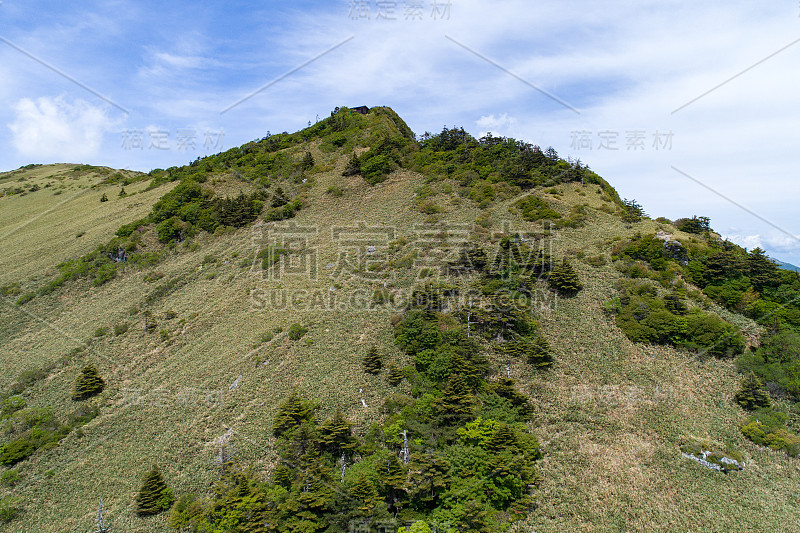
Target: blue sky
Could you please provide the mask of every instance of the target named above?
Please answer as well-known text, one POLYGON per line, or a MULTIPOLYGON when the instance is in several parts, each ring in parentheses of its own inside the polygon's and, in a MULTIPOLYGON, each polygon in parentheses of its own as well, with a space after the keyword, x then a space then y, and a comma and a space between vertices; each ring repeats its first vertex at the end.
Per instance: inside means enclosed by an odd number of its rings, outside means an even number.
POLYGON ((458 124, 477 136, 487 131, 554 148, 563 156, 579 158, 611 182, 624 197, 637 199, 652 217, 710 216, 715 230, 750 249, 761 245, 771 256, 800 265, 797 206, 800 193, 797 159, 800 117, 800 4, 795 0, 777 0, 770 3, 667 0, 634 2, 410 0, 384 1, 204 2, 94 1, 71 2, 2 0, 0 10, 0 171, 30 163, 75 162, 144 170, 181 164, 278 131, 296 131, 340 105, 391 105, 418 134, 458 124))

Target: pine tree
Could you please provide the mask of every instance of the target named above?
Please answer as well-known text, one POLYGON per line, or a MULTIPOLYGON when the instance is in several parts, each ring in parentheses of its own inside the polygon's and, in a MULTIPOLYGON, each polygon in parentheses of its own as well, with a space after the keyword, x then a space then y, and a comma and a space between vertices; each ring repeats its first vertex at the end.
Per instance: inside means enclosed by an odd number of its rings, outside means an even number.
POLYGON ((497 395, 510 401, 518 411, 519 416, 526 420, 530 418, 534 412, 527 396, 517 391, 515 387, 515 380, 508 378, 500 378, 497 383, 492 386, 492 389, 497 395))
POLYGON ((375 508, 382 502, 377 489, 372 481, 362 473, 358 477, 349 490, 349 495, 355 499, 360 513, 365 516, 370 516, 375 508))
POLYGON ((334 456, 338 456, 343 452, 350 452, 357 446, 357 442, 352 433, 352 428, 353 424, 345 418, 341 411, 337 411, 332 418, 326 421, 319 427, 320 441, 325 449, 331 452, 334 456))
POLYGON ((124 188, 125 187, 122 187, 118 195, 119 197, 123 197, 127 196, 127 194, 124 188))
POLYGON ((143 484, 135 500, 137 513, 141 516, 153 515, 169 509, 174 500, 172 491, 167 485, 158 467, 154 465, 149 472, 145 475, 143 484))
POLYGON ((361 165, 359 160, 355 153, 352 153, 351 157, 346 166, 342 174, 344 176, 349 176, 361 174, 361 165))
POLYGON ((364 356, 363 364, 365 372, 371 374, 378 374, 382 366, 382 361, 377 349, 374 345, 368 351, 365 357, 364 356))
POLYGON ((472 392, 472 389, 465 377, 457 374, 451 374, 448 382, 443 391, 442 397, 437 400, 435 406, 442 419, 446 422, 454 423, 473 414, 475 406, 475 398, 472 392))
POLYGON ((403 372, 400 368, 393 364, 389 368, 389 373, 387 379, 388 383, 392 386, 397 386, 402 380, 404 376, 403 372))
POLYGON ((413 506, 420 510, 433 510, 439 502, 439 498, 449 487, 451 481, 449 463, 443 458, 434 453, 426 454, 413 453, 411 458, 407 486, 409 499, 413 506))
POLYGON ((380 491, 388 505, 391 512, 395 514, 401 510, 402 504, 405 499, 405 490, 404 486, 406 482, 407 472, 403 463, 398 459, 397 455, 385 450, 380 455, 380 459, 375 464, 380 466, 377 469, 380 491))
POLYGON ((518 442, 513 428, 506 424, 500 424, 487 443, 487 448, 491 451, 497 453, 510 449, 514 449, 518 447, 518 442))
POLYGON ((279 408, 273 423, 273 433, 276 437, 280 437, 285 433, 299 426, 305 421, 312 421, 317 407, 309 402, 303 400, 294 392, 279 408))
POLYGON ((315 162, 312 155, 309 151, 306 151, 302 162, 302 166, 303 170, 306 170, 311 168, 314 166, 315 162))
POLYGON ((105 388, 105 383, 99 374, 96 368, 92 363, 83 368, 81 374, 76 380, 72 394, 72 399, 76 401, 84 400, 101 392, 105 388))
POLYGON ((566 295, 574 295, 583 288, 577 273, 569 263, 565 257, 561 264, 555 266, 551 272, 548 281, 551 288, 559 293, 566 295))
POLYGON ((108 200, 108 198, 106 194, 104 192, 103 195, 101 197, 100 202, 107 202, 108 200))
POLYGON ((763 249, 757 247, 751 251, 745 261, 748 276, 755 289, 760 291, 766 286, 771 286, 780 284, 781 280, 780 272, 776 264, 768 257, 763 249))
POLYGON ((632 199, 631 200, 623 199, 623 212, 622 221, 629 223, 639 222, 643 217, 647 216, 642 207, 636 200, 632 199))
POLYGON ((748 375, 743 378, 741 382, 741 390, 734 396, 737 403, 747 410, 753 410, 764 407, 770 407, 770 400, 768 394, 764 389, 761 380, 751 371, 748 375))

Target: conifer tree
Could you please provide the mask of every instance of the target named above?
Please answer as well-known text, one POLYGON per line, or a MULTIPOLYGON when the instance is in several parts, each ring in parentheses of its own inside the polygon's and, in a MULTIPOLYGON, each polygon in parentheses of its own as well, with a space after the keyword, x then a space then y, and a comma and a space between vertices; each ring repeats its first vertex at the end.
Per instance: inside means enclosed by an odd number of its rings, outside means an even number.
POLYGON ((440 415, 446 422, 453 423, 470 416, 475 408, 475 398, 472 392, 472 389, 467 381, 463 376, 456 374, 451 374, 448 382, 443 391, 443 396, 436 401, 436 408, 440 415))
POLYGON ((393 364, 389 368, 389 373, 387 379, 388 383, 392 386, 396 386, 402 381, 403 377, 403 372, 400 368, 393 364))
POLYGON ((375 462, 381 466, 377 470, 380 492, 389 506, 389 510, 395 514, 400 511, 404 500, 406 492, 404 486, 406 482, 407 474, 405 466, 398 458, 396 454, 384 450, 379 460, 375 462))
POLYGON ((623 199, 623 213, 622 220, 627 223, 639 222, 643 217, 647 216, 642 207, 636 200, 632 199, 631 200, 623 199))
POLYGON ((423 454, 413 453, 410 464, 407 487, 410 500, 415 508, 422 510, 432 510, 438 503, 439 498, 449 487, 451 480, 449 463, 435 453, 423 454))
POLYGON ((335 456, 339 455, 343 452, 350 452, 357 446, 357 442, 352 434, 352 428, 353 424, 345 418, 341 411, 337 411, 332 418, 326 421, 319 427, 320 441, 323 447, 335 456))
POLYGON ((768 257, 763 249, 757 247, 749 253, 745 261, 745 264, 750 281, 756 290, 760 291, 766 286, 771 286, 780 284, 781 280, 780 272, 776 264, 768 257))
POLYGON ((518 446, 516 435, 513 428, 506 424, 500 424, 492 435, 487 443, 487 448, 493 452, 498 453, 518 446))
POLYGON ((92 363, 83 368, 81 374, 76 380, 72 394, 72 399, 78 401, 86 399, 101 392, 105 388, 105 383, 99 374, 96 368, 92 363))
POLYGON ((306 170, 311 168, 314 166, 315 162, 312 155, 309 151, 306 151, 302 162, 302 166, 303 170, 306 170))
POLYGON ((141 516, 153 515, 169 509, 174 500, 172 491, 167 485, 158 467, 154 465, 149 472, 145 475, 143 483, 141 488, 135 499, 137 513, 141 516))
POLYGON ((561 264, 555 266, 551 272, 548 281, 551 288, 559 293, 566 295, 574 295, 583 288, 577 273, 569 263, 565 257, 561 264))
POLYGON ((365 516, 369 516, 373 514, 373 510, 381 503, 381 499, 373 482, 366 476, 362 473, 358 477, 350 488, 349 493, 357 502, 359 512, 365 516))
POLYGON ((368 351, 365 357, 364 356, 363 364, 365 372, 371 374, 378 374, 382 366, 382 361, 377 349, 374 345, 368 351))
POLYGON ((735 401, 745 409, 749 410, 753 410, 764 407, 770 407, 770 400, 768 394, 764 389, 761 380, 751 371, 748 375, 743 378, 741 382, 741 390, 735 396, 735 401))
POLYGON ((500 378, 497 383, 492 386, 492 389, 497 395, 510 401, 517 410, 520 417, 526 420, 530 418, 534 412, 527 396, 517 391, 515 387, 515 380, 508 378, 500 378))
POLYGON ((358 157, 353 152, 342 174, 344 176, 349 176, 361 174, 361 164, 358 157))
POLYGON ((279 408, 273 423, 273 434, 278 437, 299 426, 305 421, 312 421, 317 407, 309 402, 303 400, 294 392, 279 408))

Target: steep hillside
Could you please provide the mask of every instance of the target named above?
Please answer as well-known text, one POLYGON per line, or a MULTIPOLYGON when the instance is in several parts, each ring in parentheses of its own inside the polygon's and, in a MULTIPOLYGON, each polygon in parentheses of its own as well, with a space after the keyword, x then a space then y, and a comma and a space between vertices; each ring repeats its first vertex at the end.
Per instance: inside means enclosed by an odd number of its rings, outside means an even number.
POLYGON ((791 301, 794 277, 757 277, 758 258, 721 242, 706 224, 649 218, 588 168, 549 151, 504 138, 474 139, 459 129, 417 139, 391 108, 374 108, 365 116, 344 108, 304 131, 267 137, 183 167, 139 173, 76 165, 30 166, 0 176, 0 336, 3 436, 2 531, 94 531, 99 497, 114 531, 170 531, 170 515, 211 531, 347 531, 362 524, 436 522, 441 531, 791 531, 800 509, 800 462, 792 440, 797 422, 791 357, 766 373, 759 342, 764 335, 793 330, 797 324, 791 301), (737 402, 742 369, 769 384, 777 413, 785 413, 781 445, 756 444, 741 431, 748 414, 737 402), (141 517, 135 501, 145 475, 155 464, 182 506, 175 511, 141 517), (88 364, 95 366, 105 385, 101 391, 73 400, 76 381, 88 364), (693 446, 745 465, 724 473, 692 461, 693 446), (714 274, 723 250, 741 276, 714 274), (352 423, 352 438, 324 423, 352 423), (382 367, 368 372, 374 347, 382 367))

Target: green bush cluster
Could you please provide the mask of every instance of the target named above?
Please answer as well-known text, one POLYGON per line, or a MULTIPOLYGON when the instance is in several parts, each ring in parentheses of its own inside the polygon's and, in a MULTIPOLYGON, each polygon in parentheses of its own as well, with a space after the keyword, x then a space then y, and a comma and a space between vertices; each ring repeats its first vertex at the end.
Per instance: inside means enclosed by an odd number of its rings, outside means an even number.
POLYGON ((630 282, 621 287, 621 295, 606 303, 606 310, 614 316, 617 325, 632 341, 645 343, 666 344, 717 357, 733 357, 743 352, 745 345, 745 340, 739 329, 716 316, 698 309, 689 310, 682 296, 676 293, 659 296, 655 286, 646 282, 630 282))
POLYGON ((619 198, 610 186, 595 173, 578 161, 566 161, 560 158, 553 148, 543 150, 539 147, 510 138, 496 137, 489 134, 477 140, 461 128, 444 128, 439 134, 432 135, 426 132, 419 144, 419 151, 412 154, 410 164, 413 169, 423 174, 430 180, 449 178, 456 179, 464 188, 473 189, 466 194, 483 206, 483 202, 492 201, 494 193, 490 184, 502 183, 525 190, 541 186, 551 186, 561 183, 578 182, 598 184, 619 202, 619 198))
POLYGON ((747 374, 752 373, 761 382, 767 383, 774 391, 782 396, 787 395, 796 402, 800 400, 800 334, 790 330, 783 330, 770 335, 766 335, 757 349, 745 353, 738 359, 737 364, 740 371, 747 374))
POLYGON ((27 458, 37 450, 49 448, 57 445, 58 441, 68 435, 72 428, 64 424, 57 419, 52 409, 40 408, 28 408, 18 410, 8 417, 3 433, 4 442, 0 448, 0 465, 11 466, 27 458))
POLYGON ((287 335, 291 340, 295 341, 299 340, 308 332, 308 328, 305 327, 298 323, 294 323, 287 329, 287 335))
POLYGON ((553 220, 562 218, 560 214, 552 209, 546 201, 534 195, 529 195, 524 198, 515 204, 520 211, 523 218, 529 221, 537 221, 543 219, 549 219, 553 220))
POLYGON ((391 172, 405 164, 406 157, 414 145, 412 140, 399 133, 387 135, 371 145, 369 150, 357 157, 353 154, 343 174, 344 176, 360 174, 367 182, 374 185, 385 180, 391 172))
POLYGON ((785 450, 790 456, 800 456, 800 437, 790 432, 786 427, 787 415, 781 411, 765 408, 757 411, 742 424, 742 431, 744 435, 757 444, 770 447, 777 450, 785 450))

